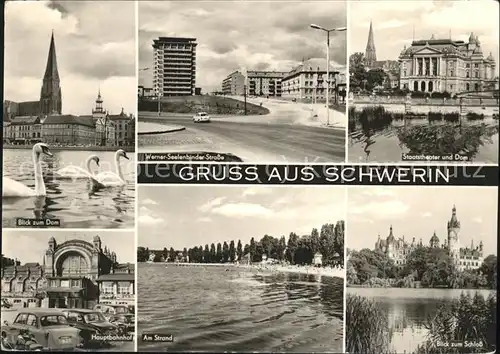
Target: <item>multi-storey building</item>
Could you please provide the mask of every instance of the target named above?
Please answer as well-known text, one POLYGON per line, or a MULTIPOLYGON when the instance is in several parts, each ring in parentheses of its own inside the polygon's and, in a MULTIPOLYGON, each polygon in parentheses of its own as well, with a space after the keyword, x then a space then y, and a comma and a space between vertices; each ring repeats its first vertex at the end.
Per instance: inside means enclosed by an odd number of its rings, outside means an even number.
POLYGON ((17 116, 12 119, 8 128, 6 132, 7 136, 11 138, 10 141, 15 144, 31 144, 42 141, 41 134, 41 119, 37 116, 17 116))
POLYGON ((238 71, 234 71, 234 72, 227 76, 222 82, 222 90, 223 94, 228 95, 243 95, 245 87, 245 77, 242 73, 238 71))
MULTIPOLYGON (((460 247, 460 239, 459 235, 461 226, 456 213, 455 205, 452 210, 452 215, 450 219, 447 223, 447 237, 442 245, 435 231, 429 242, 429 247, 445 249, 457 268, 460 270, 471 269, 478 269, 482 264, 483 260, 483 245, 482 241, 475 248, 473 240, 470 247, 460 247)), ((382 240, 379 236, 374 249, 383 252, 398 266, 403 266, 406 262, 408 255, 418 247, 423 247, 422 238, 417 244, 414 237, 411 243, 406 241, 404 236, 396 239, 393 233, 393 229, 391 225, 388 237, 382 240)))
POLYGON ((194 95, 196 90, 196 50, 197 44, 195 38, 165 37, 160 37, 153 41, 154 56, 153 61, 153 89, 156 96, 185 96, 194 95))
POLYGON ((289 74, 288 72, 270 71, 247 71, 247 76, 248 94, 254 96, 269 96, 278 97, 282 96, 282 80, 289 74))
POLYGON ((114 124, 115 130, 115 140, 117 146, 130 146, 134 145, 135 141, 135 120, 132 115, 125 114, 123 108, 122 109, 121 113, 117 115, 109 115, 108 117, 110 121, 114 124))
POLYGON ((47 285, 46 280, 43 275, 44 270, 43 266, 38 263, 27 263, 23 265, 12 265, 1 269, 2 283, 1 296, 3 301, 7 301, 13 308, 40 307, 42 299, 47 285))
MULTIPOLYGON (((281 84, 282 96, 286 98, 292 98, 298 100, 311 100, 321 102, 326 101, 326 64, 324 59, 310 59, 303 63, 289 73, 282 79, 281 84)), ((340 70, 336 70, 332 67, 329 67, 329 94, 330 102, 334 103, 337 96, 338 87, 337 84, 340 72, 340 70)))
POLYGON ((99 303, 104 304, 116 305, 120 304, 131 305, 135 305, 135 268, 134 264, 127 263, 125 264, 116 264, 116 254, 112 253, 111 257, 114 259, 114 263, 109 274, 100 275, 97 280, 100 295, 99 298, 99 303))
POLYGON ((399 57, 400 67, 400 88, 412 91, 429 92, 446 92, 453 94, 464 92, 479 91, 494 89, 497 81, 495 74, 496 65, 491 52, 486 58, 483 52, 479 38, 471 33, 468 42, 449 39, 436 39, 433 35, 430 39, 413 41, 410 47, 405 46, 399 57))
POLYGON ((96 128, 94 119, 90 116, 57 115, 50 115, 42 122, 42 136, 44 142, 53 144, 72 145, 94 145, 96 128))

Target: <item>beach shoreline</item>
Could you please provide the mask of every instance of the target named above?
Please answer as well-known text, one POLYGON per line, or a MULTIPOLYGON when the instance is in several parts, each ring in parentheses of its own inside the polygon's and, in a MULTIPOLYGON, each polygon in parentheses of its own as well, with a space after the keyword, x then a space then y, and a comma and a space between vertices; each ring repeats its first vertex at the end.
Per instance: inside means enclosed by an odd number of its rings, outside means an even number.
MULTIPOLYGON (((204 267, 233 267, 253 270, 261 272, 274 272, 318 275, 328 277, 335 277, 345 279, 345 272, 344 268, 319 267, 290 265, 286 266, 282 265, 254 264, 245 264, 223 263, 185 263, 157 262, 149 264, 162 264, 167 267, 171 266, 204 267)), ((149 263, 147 262, 139 262, 142 263, 149 263)))

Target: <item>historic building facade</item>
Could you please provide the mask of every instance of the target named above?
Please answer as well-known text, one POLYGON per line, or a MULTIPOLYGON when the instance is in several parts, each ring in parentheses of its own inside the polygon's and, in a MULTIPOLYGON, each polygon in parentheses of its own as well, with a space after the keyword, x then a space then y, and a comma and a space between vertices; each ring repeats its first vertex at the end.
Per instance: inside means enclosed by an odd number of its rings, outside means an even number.
POLYGON ((95 141, 95 133, 96 129, 94 120, 89 116, 57 115, 50 115, 42 122, 42 133, 43 141, 50 144, 73 145, 94 145, 95 141))
POLYGON ((126 115, 122 107, 120 114, 116 115, 109 115, 108 118, 113 124, 115 133, 115 141, 116 145, 121 147, 128 146, 133 146, 135 143, 135 118, 131 115, 126 115))
POLYGON ((468 42, 449 39, 436 39, 433 35, 430 39, 413 41, 408 48, 404 48, 399 57, 400 67, 400 88, 412 91, 429 92, 446 92, 453 94, 464 92, 479 91, 494 89, 498 80, 495 76, 496 63, 491 53, 487 56, 484 55, 479 38, 471 33, 468 42))
POLYGON ((128 304, 133 303, 135 297, 134 274, 134 267, 130 264, 119 264, 115 253, 103 246, 99 236, 95 236, 91 242, 75 239, 58 243, 52 236, 48 242, 48 247, 43 256, 43 264, 35 263, 27 263, 23 265, 13 265, 2 268, 2 299, 14 307, 83 308, 93 309, 98 302, 105 299, 107 295, 113 295, 115 300, 128 304), (111 281, 111 292, 107 285, 106 281, 111 281))
MULTIPOLYGON (((484 257, 483 244, 481 240, 478 246, 474 246, 473 240, 470 247, 460 247, 460 223, 457 217, 455 205, 452 210, 452 215, 450 219, 447 223, 447 237, 442 245, 435 231, 429 242, 429 247, 445 249, 449 255, 454 261, 455 265, 459 270, 472 269, 478 269, 482 264, 484 257)), ((417 243, 414 237, 411 242, 407 242, 404 236, 396 238, 393 233, 393 229, 391 225, 388 237, 382 240, 379 235, 377 242, 375 244, 375 250, 383 252, 398 266, 403 266, 406 262, 408 255, 418 247, 423 247, 422 239, 417 243)))

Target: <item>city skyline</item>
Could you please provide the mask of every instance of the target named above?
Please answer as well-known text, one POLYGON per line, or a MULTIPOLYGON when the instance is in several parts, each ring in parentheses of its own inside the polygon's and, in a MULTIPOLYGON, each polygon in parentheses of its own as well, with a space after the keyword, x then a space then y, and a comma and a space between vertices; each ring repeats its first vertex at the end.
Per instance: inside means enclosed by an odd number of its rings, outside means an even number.
POLYGON ((349 189, 348 194, 348 210, 346 224, 346 248, 357 250, 365 248, 374 249, 379 234, 381 239, 385 240, 389 234, 389 230, 392 224, 394 237, 398 239, 404 235, 407 242, 411 242, 414 236, 417 243, 422 237, 422 243, 428 246, 430 239, 435 231, 441 245, 447 237, 447 222, 451 219, 453 205, 456 207, 457 218, 461 224, 459 238, 461 247, 470 247, 472 240, 477 247, 482 240, 486 255, 497 253, 497 208, 498 199, 495 188, 441 187, 432 187, 418 188, 418 193, 415 187, 365 187, 349 189))
POLYGON ((126 1, 118 2, 44 1, 22 2, 7 2, 5 8, 4 99, 17 102, 39 100, 52 31, 54 33, 57 61, 61 82, 62 114, 91 115, 99 89, 104 101, 104 108, 112 114, 119 114, 122 108, 127 113, 135 114, 136 106, 135 98, 137 90, 136 69, 136 59, 135 3, 126 1))
POLYGON ((42 264, 45 251, 48 249, 48 240, 53 236, 58 244, 67 241, 76 239, 86 241, 92 243, 93 237, 97 235, 101 238, 102 248, 106 247, 116 253, 118 263, 135 263, 136 259, 135 240, 134 231, 102 231, 98 232, 94 231, 84 232, 67 231, 39 230, 33 231, 19 230, 3 230, 2 241, 2 253, 6 258, 16 259, 21 262, 21 265, 27 263, 37 263, 42 264))
POLYGON ((345 219, 346 191, 344 187, 254 187, 212 186, 208 188, 201 186, 162 186, 154 187, 140 186, 139 191, 138 246, 153 249, 173 248, 180 249, 233 240, 248 244, 253 236, 257 242, 267 234, 274 237, 285 236, 288 242, 289 233, 294 232, 300 235, 309 234, 314 227, 320 230, 323 224, 332 223, 345 219))
MULTIPOLYGON (((139 69, 151 68, 139 71, 139 85, 152 87, 152 40, 163 36, 196 38, 198 43, 197 52, 197 86, 202 88, 202 92, 209 92, 220 89, 221 81, 234 71, 259 70, 290 71, 304 59, 315 58, 326 58, 326 36, 324 32, 308 28, 311 23, 330 28, 346 26, 345 2, 341 1, 328 3, 320 1, 283 6, 283 2, 277 0, 268 2, 195 2, 139 2, 139 69)), ((331 35, 330 48, 330 59, 333 66, 346 68, 346 35, 344 31, 331 35)))
POLYGON ((495 60, 496 66, 495 73, 499 74, 499 42, 498 38, 499 26, 499 6, 497 1, 486 0, 464 1, 416 1, 412 0, 394 6, 390 1, 380 2, 352 1, 349 5, 350 18, 349 23, 349 38, 350 54, 357 52, 365 53, 370 25, 370 21, 372 21, 377 60, 397 60, 404 46, 409 47, 413 39, 418 40, 430 39, 433 35, 437 39, 448 39, 468 41, 471 32, 479 37, 485 58, 491 52, 495 60))

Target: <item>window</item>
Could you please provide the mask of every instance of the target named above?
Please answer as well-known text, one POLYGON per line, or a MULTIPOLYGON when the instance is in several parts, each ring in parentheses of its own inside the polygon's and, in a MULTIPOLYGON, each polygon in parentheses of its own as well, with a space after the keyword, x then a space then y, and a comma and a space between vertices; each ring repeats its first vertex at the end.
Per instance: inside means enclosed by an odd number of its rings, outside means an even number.
POLYGON ((14 322, 16 324, 26 324, 27 322, 28 314, 19 314, 16 318, 14 322))
POLYGON ((467 70, 466 75, 466 77, 469 78, 469 72, 467 70))
POLYGON ((475 75, 476 76, 474 77, 479 78, 479 74, 476 70, 475 75))
POLYGON ((479 66, 478 62, 477 64, 476 62, 474 65, 474 68, 478 68, 479 66))
POLYGON ((37 317, 35 315, 31 314, 29 314, 27 318, 27 323, 26 323, 28 326, 37 327, 37 317))

